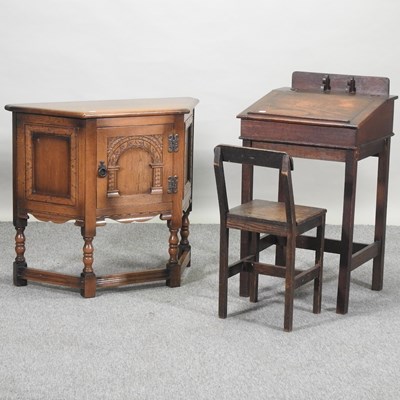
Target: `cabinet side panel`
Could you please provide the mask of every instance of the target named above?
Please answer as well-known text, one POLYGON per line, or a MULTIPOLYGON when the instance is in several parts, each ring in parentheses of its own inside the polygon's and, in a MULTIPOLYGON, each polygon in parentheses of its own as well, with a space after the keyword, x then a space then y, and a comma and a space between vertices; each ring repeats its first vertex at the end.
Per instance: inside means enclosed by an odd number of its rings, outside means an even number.
POLYGON ((19 114, 17 124, 17 136, 15 153, 17 157, 15 176, 18 195, 17 213, 22 216, 27 214, 31 214, 42 220, 60 222, 77 218, 82 214, 82 198, 79 186, 79 181, 82 174, 79 170, 84 164, 80 164, 80 156, 82 144, 81 136, 84 134, 81 120, 35 115, 19 114))
POLYGON ((76 205, 77 167, 77 155, 75 131, 71 128, 36 124, 25 124, 26 162, 26 199, 41 202, 59 204, 72 205, 76 205))

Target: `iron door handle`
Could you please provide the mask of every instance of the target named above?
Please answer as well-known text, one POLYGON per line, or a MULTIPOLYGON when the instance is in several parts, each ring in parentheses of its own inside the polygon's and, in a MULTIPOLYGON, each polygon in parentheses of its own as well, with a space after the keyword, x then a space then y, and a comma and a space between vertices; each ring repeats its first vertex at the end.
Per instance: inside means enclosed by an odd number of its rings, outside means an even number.
POLYGON ((104 161, 100 161, 100 163, 98 167, 98 176, 101 178, 105 178, 107 175, 107 168, 104 161))

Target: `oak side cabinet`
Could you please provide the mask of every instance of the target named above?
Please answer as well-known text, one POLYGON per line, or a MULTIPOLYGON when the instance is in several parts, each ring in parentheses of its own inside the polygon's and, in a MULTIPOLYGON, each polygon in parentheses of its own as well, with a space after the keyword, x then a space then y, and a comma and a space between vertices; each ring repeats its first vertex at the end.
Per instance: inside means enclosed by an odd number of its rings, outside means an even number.
POLYGON ((189 219, 192 201, 194 109, 199 100, 191 98, 166 98, 162 99, 145 99, 6 105, 5 109, 13 112, 13 187, 14 215, 13 220, 16 231, 16 254, 13 276, 15 286, 25 286, 29 280, 79 289, 83 297, 94 297, 98 288, 165 280, 169 287, 180 286, 181 271, 190 264, 189 219), (104 225, 106 218, 122 222, 146 221, 156 216, 166 221, 169 229, 168 260, 165 267, 96 277, 93 267, 94 253, 93 241, 98 226, 104 225), (80 227, 83 240, 83 272, 74 276, 28 267, 25 257, 25 231, 29 213, 39 220, 60 223, 72 220, 80 227))

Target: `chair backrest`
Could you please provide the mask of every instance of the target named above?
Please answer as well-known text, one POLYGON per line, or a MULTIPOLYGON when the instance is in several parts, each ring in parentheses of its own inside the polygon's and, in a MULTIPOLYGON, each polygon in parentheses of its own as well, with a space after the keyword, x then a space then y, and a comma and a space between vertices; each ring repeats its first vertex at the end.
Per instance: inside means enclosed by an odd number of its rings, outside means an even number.
POLYGON ((281 199, 285 202, 287 221, 289 225, 295 226, 296 221, 294 204, 294 200, 291 176, 291 170, 293 170, 293 163, 292 159, 287 153, 275 151, 245 147, 225 145, 217 145, 214 150, 214 166, 221 219, 224 218, 226 214, 229 210, 224 169, 224 162, 236 163, 238 164, 264 167, 278 169, 280 174, 279 181, 281 195, 281 199))

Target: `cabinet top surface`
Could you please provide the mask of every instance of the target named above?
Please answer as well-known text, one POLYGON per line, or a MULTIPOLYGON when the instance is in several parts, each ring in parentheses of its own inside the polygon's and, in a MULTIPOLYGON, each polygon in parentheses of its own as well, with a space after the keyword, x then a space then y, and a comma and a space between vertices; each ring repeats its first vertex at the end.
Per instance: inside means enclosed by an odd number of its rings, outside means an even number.
POLYGON ((5 106, 6 110, 23 113, 47 115, 88 119, 88 118, 94 118, 153 115, 178 114, 186 114, 191 112, 198 102, 198 99, 187 97, 178 97, 176 98, 135 99, 117 100, 80 101, 72 102, 33 103, 29 104, 10 104, 5 106))

